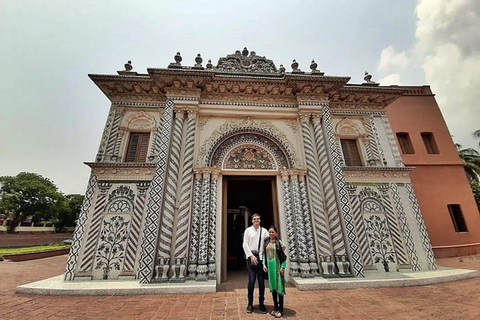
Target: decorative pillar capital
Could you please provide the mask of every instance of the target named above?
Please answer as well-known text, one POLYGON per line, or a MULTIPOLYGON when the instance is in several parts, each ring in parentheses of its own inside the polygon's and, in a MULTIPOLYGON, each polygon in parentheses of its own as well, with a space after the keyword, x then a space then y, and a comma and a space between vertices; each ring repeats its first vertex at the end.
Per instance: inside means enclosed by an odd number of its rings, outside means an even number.
POLYGON ((383 196, 387 196, 388 192, 390 188, 389 184, 380 184, 378 187, 378 188, 382 194, 383 196))
POLYGON ((310 115, 312 114, 308 113, 299 113, 298 116, 301 123, 305 123, 306 122, 308 123, 310 119, 310 115))
POLYGON ((323 113, 317 112, 312 114, 312 121, 315 125, 316 124, 321 122, 321 120, 323 113))
POLYGON ((196 118, 198 114, 198 110, 196 109, 192 109, 188 108, 190 109, 186 109, 188 119, 196 119, 196 118))

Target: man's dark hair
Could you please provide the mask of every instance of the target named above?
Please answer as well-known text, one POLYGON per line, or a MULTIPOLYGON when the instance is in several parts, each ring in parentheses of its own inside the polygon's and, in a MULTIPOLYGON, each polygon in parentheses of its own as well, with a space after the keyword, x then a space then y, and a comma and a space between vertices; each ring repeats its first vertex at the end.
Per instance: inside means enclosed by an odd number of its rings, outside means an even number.
POLYGON ((251 218, 252 220, 255 216, 256 217, 260 218, 260 214, 256 213, 254 213, 255 214, 252 214, 251 218))

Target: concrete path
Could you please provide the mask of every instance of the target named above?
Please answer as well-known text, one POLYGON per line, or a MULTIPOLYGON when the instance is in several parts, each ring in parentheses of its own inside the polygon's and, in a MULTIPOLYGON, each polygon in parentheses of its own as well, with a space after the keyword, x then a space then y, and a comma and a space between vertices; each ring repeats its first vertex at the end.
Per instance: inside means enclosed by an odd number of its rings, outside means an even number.
MULTIPOLYGON (((0 319, 271 319, 270 316, 258 313, 246 314, 246 288, 240 283, 222 285, 217 293, 199 294, 120 296, 44 296, 21 294, 15 294, 15 288, 20 285, 59 275, 63 272, 66 262, 66 255, 38 260, 19 262, 0 262, 0 319)), ((285 308, 286 313, 285 318, 306 319, 440 319, 480 319, 480 277, 472 279, 418 287, 396 288, 372 288, 318 291, 300 291, 293 287, 288 287, 285 308)), ((447 267, 480 270, 480 255, 467 257, 443 259, 438 260, 439 265, 447 267)), ((271 296, 267 292, 266 307, 271 309, 271 296)))

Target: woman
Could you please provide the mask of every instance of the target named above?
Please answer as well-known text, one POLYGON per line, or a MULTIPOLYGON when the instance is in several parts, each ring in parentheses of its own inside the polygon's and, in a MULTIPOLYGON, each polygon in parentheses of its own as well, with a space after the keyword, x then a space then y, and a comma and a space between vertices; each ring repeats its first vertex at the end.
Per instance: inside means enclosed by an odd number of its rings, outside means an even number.
POLYGON ((271 226, 268 231, 270 236, 265 240, 264 257, 265 264, 264 265, 264 271, 268 273, 268 278, 269 288, 272 294, 274 305, 274 309, 270 314, 276 318, 281 318, 283 315, 283 310, 285 290, 285 282, 284 277, 286 265, 286 257, 284 251, 284 245, 278 238, 277 228, 275 226, 271 226))

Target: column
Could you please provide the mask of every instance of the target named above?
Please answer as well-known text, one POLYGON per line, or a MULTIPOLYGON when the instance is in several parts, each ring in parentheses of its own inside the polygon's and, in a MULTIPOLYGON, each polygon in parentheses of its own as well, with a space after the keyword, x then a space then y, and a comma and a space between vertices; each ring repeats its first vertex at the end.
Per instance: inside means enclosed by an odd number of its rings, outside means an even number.
POLYGON ((287 232, 288 250, 290 266, 290 275, 295 277, 299 275, 299 271, 298 258, 296 238, 296 233, 292 210, 292 201, 290 191, 289 173, 283 170, 282 175, 282 180, 283 200, 285 208, 285 216, 287 232))
POLYGON ((143 233, 142 251, 141 256, 139 274, 140 283, 150 283, 152 279, 155 261, 155 254, 158 236, 158 232, 160 221, 160 215, 163 205, 163 195, 165 180, 165 175, 167 168, 167 157, 169 153, 170 145, 170 140, 172 128, 173 110, 174 104, 172 100, 168 98, 165 108, 161 123, 161 130, 158 139, 158 154, 155 174, 152 180, 149 195, 149 199, 143 233))
POLYGON ((170 268, 171 250, 171 243, 173 236, 173 230, 174 218, 176 207, 176 201, 178 177, 180 162, 180 157, 184 112, 180 110, 174 110, 174 117, 173 130, 171 140, 171 150, 169 156, 168 168, 166 180, 164 204, 163 214, 161 218, 159 242, 158 247, 158 257, 159 261, 157 263, 158 269, 163 271, 161 273, 157 272, 156 279, 160 282, 164 282, 168 281, 168 269, 170 268), (166 268, 167 272, 164 272, 166 268))
POLYGON ((188 274, 188 278, 191 280, 196 279, 198 262, 198 258, 200 229, 201 212, 202 196, 202 184, 203 186, 202 173, 195 170, 194 190, 193 197, 193 206, 192 219, 190 241, 189 259, 188 274))
MULTIPOLYGON (((195 225, 192 220, 192 238, 194 226, 198 224, 199 218, 195 214, 191 214, 192 209, 191 204, 192 192, 192 187, 194 184, 192 180, 193 174, 193 161, 195 134, 196 118, 196 111, 192 110, 187 110, 188 118, 186 128, 184 149, 183 164, 179 188, 178 215, 175 236, 174 252, 173 256, 175 260, 175 266, 173 278, 181 282, 185 281, 186 277, 185 273, 186 269, 188 238, 190 231, 190 216, 196 219, 195 225)), ((198 227, 195 232, 198 236, 198 227)))
POLYGON ((307 252, 310 269, 312 275, 319 275, 319 268, 318 263, 316 257, 313 235, 311 219, 310 208, 306 187, 306 171, 299 172, 299 187, 303 218, 305 230, 305 236, 307 244, 307 252))
POLYGON ((315 230, 314 228, 318 253, 320 260, 322 263, 322 273, 325 275, 334 275, 334 268, 332 260, 332 250, 328 224, 325 213, 323 189, 320 182, 319 176, 318 159, 316 155, 316 150, 313 142, 311 129, 309 123, 310 115, 301 115, 299 116, 301 123, 302 135, 304 146, 307 169, 307 180, 309 187, 309 194, 312 206, 312 214, 315 230))
POLYGON ((204 281, 208 280, 208 233, 209 227, 210 191, 210 179, 211 172, 208 170, 203 170, 202 175, 203 180, 202 183, 202 200, 201 204, 200 225, 200 236, 198 258, 198 263, 196 281, 204 281))
POLYGON ((297 172, 290 175, 290 182, 292 195, 293 209, 293 215, 297 237, 298 243, 298 253, 300 264, 300 275, 302 278, 313 277, 313 274, 310 273, 310 267, 308 263, 307 247, 307 243, 305 235, 304 223, 302 209, 301 200, 299 190, 299 184, 297 172))

